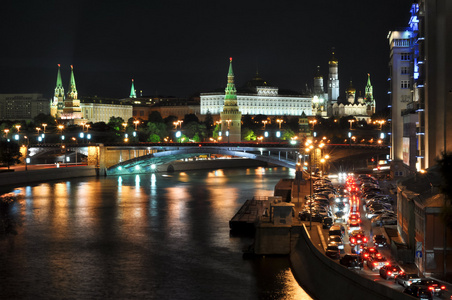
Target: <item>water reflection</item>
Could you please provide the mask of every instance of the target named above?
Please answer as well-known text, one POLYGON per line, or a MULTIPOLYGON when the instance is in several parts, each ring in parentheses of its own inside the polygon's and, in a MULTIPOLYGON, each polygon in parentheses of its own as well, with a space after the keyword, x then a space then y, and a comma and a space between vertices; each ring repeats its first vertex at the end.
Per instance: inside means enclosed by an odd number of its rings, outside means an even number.
POLYGON ((5 291, 4 298, 33 298, 36 294, 43 298, 121 298, 206 299, 222 297, 226 299, 307 299, 291 274, 287 258, 283 262, 278 258, 268 258, 264 260, 243 261, 241 249, 251 243, 250 238, 230 237, 228 222, 244 201, 255 195, 272 195, 274 187, 279 178, 288 177, 288 169, 279 168, 271 171, 263 169, 200 171, 175 174, 171 177, 164 177, 159 174, 152 174, 99 178, 88 178, 29 186, 16 190, 21 194, 23 205, 21 212, 24 219, 14 244, 15 250, 12 255, 6 255, 7 244, 0 240, 0 290, 5 291))

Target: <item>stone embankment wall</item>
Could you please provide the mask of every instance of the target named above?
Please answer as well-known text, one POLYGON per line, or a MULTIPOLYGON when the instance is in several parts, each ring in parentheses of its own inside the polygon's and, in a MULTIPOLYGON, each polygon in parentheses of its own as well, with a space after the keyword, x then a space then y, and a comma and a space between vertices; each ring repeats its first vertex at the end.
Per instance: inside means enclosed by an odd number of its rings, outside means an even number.
POLYGON ((12 187, 26 184, 42 182, 65 179, 81 177, 97 176, 97 169, 93 166, 78 166, 76 167, 65 167, 44 169, 24 171, 14 172, 8 172, 0 173, 0 186, 5 187, 12 187))
POLYGON ((315 247, 308 236, 306 230, 302 229, 298 239, 291 252, 290 257, 293 272, 297 280, 307 292, 317 299, 323 299, 372 300, 383 299, 408 300, 413 298, 401 292, 363 277, 328 258, 315 247))

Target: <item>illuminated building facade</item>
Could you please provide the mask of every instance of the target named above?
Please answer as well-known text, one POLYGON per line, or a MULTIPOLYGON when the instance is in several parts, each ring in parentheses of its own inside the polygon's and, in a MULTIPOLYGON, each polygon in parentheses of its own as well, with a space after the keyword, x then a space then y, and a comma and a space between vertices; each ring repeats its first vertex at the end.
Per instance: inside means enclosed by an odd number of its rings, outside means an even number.
MULTIPOLYGON (((237 104, 242 114, 256 115, 260 114, 270 116, 300 116, 303 112, 307 115, 312 115, 312 97, 295 93, 297 92, 285 91, 281 92, 278 87, 271 87, 257 73, 256 76, 251 80, 242 88, 240 88, 236 95, 237 99, 237 104)), ((220 92, 212 93, 201 93, 200 98, 201 115, 205 115, 208 111, 213 115, 217 115, 222 111, 225 98, 225 94, 220 92)))
POLYGON ((393 79, 391 84, 392 108, 392 132, 393 148, 391 154, 395 164, 401 159, 406 169, 419 171, 433 166, 444 151, 452 152, 452 123, 446 121, 452 117, 452 88, 450 84, 452 80, 452 61, 449 57, 452 52, 452 39, 448 31, 452 26, 452 2, 445 0, 434 1, 428 0, 423 0, 412 4, 409 26, 403 31, 389 33, 391 52, 390 63, 392 78, 396 72, 407 72, 397 81, 393 79), (393 93, 399 87, 406 90, 403 99, 393 93), (399 60, 404 62, 399 71, 396 67, 399 60))
POLYGON ((126 122, 133 117, 133 108, 131 104, 125 104, 119 100, 104 99, 96 98, 89 98, 81 100, 80 106, 84 123, 91 122, 93 123, 102 122, 108 123, 111 117, 118 117, 122 118, 126 122))
POLYGON ((356 90, 353 86, 352 81, 350 81, 350 86, 346 91, 345 102, 335 101, 331 106, 331 115, 338 118, 346 116, 352 116, 358 120, 363 121, 369 122, 372 116, 375 112, 375 108, 376 104, 373 95, 373 88, 371 84, 370 78, 370 74, 368 74, 367 83, 365 90, 365 97, 360 96, 356 99, 356 90))

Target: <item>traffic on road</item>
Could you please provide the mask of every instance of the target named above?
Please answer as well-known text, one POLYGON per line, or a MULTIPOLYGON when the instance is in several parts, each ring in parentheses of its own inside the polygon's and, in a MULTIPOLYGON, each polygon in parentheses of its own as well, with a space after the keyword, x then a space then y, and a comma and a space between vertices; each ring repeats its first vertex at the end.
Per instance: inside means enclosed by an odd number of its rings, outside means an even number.
POLYGON ((357 176, 353 174, 341 175, 338 180, 333 181, 325 177, 312 177, 312 194, 305 197, 305 203, 299 212, 299 218, 303 221, 320 222, 323 228, 325 254, 329 258, 367 278, 421 299, 452 299, 450 292, 442 282, 429 278, 422 278, 413 266, 399 265, 392 257, 384 227, 397 225, 396 204, 391 195, 385 194, 385 189, 381 187, 377 179, 369 174, 362 174, 357 176))

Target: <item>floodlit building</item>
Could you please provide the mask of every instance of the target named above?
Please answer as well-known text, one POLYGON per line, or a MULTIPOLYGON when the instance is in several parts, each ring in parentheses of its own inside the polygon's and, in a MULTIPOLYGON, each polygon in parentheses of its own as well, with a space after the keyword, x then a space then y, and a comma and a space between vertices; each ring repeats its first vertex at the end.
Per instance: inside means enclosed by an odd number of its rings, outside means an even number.
POLYGON ((80 105, 84 123, 91 122, 93 123, 102 122, 108 123, 111 117, 119 117, 126 121, 133 117, 133 107, 131 104, 125 103, 119 100, 107 99, 96 98, 88 98, 81 100, 80 105))
MULTIPOLYGON (((243 87, 239 88, 236 94, 237 100, 237 104, 242 115, 248 114, 253 115, 281 116, 285 115, 290 116, 300 116, 303 112, 307 115, 312 115, 312 97, 291 91, 283 91, 276 87, 269 86, 267 82, 260 77, 257 72, 255 77, 246 83, 243 87)), ((213 115, 220 114, 223 108, 225 100, 225 94, 222 92, 214 92, 212 93, 201 93, 200 98, 200 108, 201 114, 205 115, 209 112, 213 115)))
POLYGON ((31 94, 0 94, 0 120, 33 120, 33 118, 42 113, 45 114, 50 114, 50 103, 49 99, 45 99, 42 94, 35 93, 31 94))

